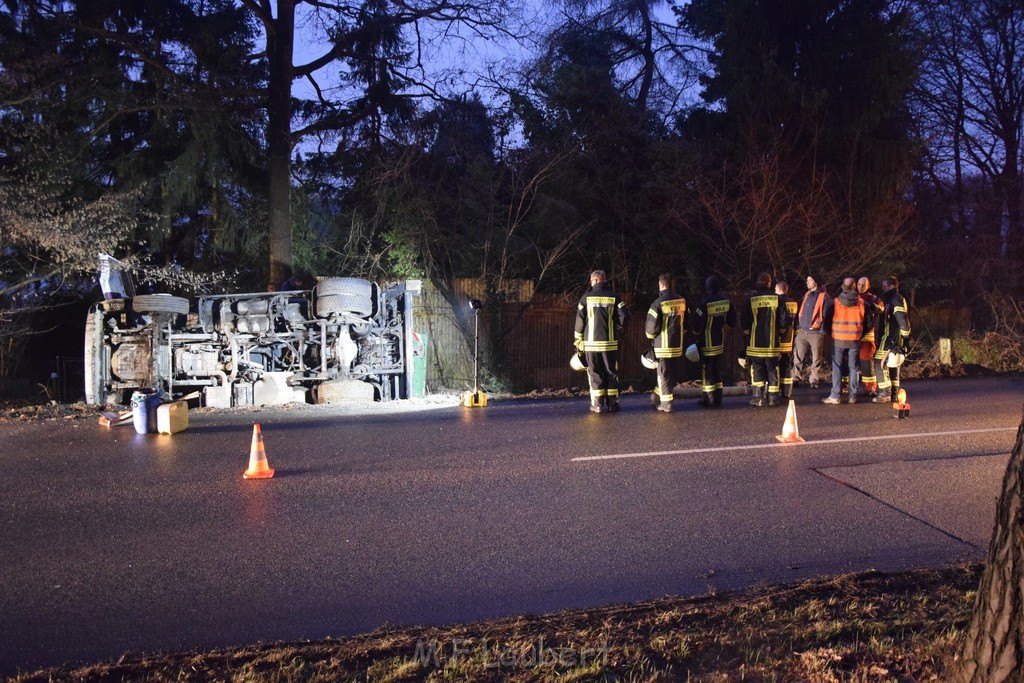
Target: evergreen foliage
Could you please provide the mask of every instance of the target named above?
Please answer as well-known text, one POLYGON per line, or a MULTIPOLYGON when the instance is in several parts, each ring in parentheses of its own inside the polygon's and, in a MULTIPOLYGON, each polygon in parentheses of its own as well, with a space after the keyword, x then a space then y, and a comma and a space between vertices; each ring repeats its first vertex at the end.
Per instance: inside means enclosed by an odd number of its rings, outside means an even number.
POLYGON ((763 268, 795 281, 811 267, 828 280, 847 274, 905 273, 934 299, 982 299, 992 292, 964 286, 968 276, 931 273, 949 248, 977 272, 997 274, 1002 292, 1020 293, 1019 268, 996 269, 1000 257, 1018 263, 1022 155, 1021 9, 1003 1, 697 0, 675 9, 679 25, 667 21, 667 6, 652 0, 576 0, 560 4, 560 13, 519 66, 484 91, 464 84, 478 75, 469 63, 442 69, 427 63, 444 40, 512 33, 509 3, 486 0, 473 4, 380 0, 326 5, 287 0, 274 12, 251 0, 86 1, 20 0, 0 5, 0 168, 4 183, 4 286, 31 277, 12 269, 33 249, 42 273, 86 271, 43 241, 16 243, 11 215, 25 219, 23 193, 37 191, 54 215, 81 216, 86 207, 120 207, 111 250, 142 265, 204 273, 238 267, 241 288, 276 282, 272 268, 379 278, 428 277, 451 294, 455 278, 480 278, 498 302, 509 279, 534 279, 537 293, 580 291, 591 268, 607 269, 618 289, 643 298, 654 294, 653 276, 666 269, 680 276, 682 292, 696 296, 706 274, 717 273, 738 289, 763 268), (296 36, 312 38, 315 58, 302 63, 293 50, 296 36), (299 78, 315 86, 306 98, 291 95, 299 78))
POLYGON ((748 246, 725 258, 743 279, 766 267, 778 272, 815 270, 834 278, 844 273, 878 269, 886 259, 900 258, 913 243, 905 192, 916 151, 907 113, 906 97, 915 78, 917 61, 908 37, 906 12, 886 0, 810 2, 764 2, 757 0, 696 0, 683 11, 684 22, 696 36, 712 43, 711 70, 702 79, 707 107, 688 116, 682 125, 687 138, 714 147, 702 155, 714 165, 708 172, 720 176, 701 193, 710 233, 748 246), (902 237, 902 245, 885 237, 894 232, 902 237))

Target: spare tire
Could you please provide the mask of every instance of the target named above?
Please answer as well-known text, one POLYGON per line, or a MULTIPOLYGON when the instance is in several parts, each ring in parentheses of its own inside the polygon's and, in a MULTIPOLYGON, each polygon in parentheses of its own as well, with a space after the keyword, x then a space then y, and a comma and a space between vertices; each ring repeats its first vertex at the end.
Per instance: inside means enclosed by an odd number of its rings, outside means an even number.
POLYGON ((105 402, 103 398, 102 365, 101 355, 103 351, 102 344, 102 314, 97 311, 90 311, 85 327, 84 348, 84 391, 86 405, 101 405, 105 402))
POLYGON ((373 283, 359 278, 322 278, 316 285, 316 316, 326 318, 333 314, 349 314, 364 317, 372 316, 374 310, 373 283))
POLYGON ((331 404, 347 402, 371 402, 375 400, 376 390, 375 386, 368 382, 350 379, 343 379, 321 383, 316 390, 316 403, 321 404, 331 404))
POLYGON ((180 297, 164 294, 153 294, 151 295, 137 295, 132 301, 132 305, 135 312, 140 313, 169 313, 186 315, 189 311, 189 303, 187 299, 180 297))

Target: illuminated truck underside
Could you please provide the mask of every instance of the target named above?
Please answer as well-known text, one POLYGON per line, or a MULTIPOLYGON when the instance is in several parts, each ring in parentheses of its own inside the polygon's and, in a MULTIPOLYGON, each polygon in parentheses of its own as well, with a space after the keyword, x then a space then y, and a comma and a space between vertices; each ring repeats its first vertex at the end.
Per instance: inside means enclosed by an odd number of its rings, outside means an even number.
POLYGON ((88 404, 125 403, 133 390, 144 387, 159 388, 175 398, 199 391, 205 405, 220 407, 280 404, 294 402, 383 401, 408 397, 408 382, 411 375, 411 298, 419 292, 418 281, 382 288, 366 280, 351 278, 321 278, 313 290, 209 296, 199 297, 194 309, 185 298, 158 294, 103 301, 91 308, 85 331, 85 391, 88 404))

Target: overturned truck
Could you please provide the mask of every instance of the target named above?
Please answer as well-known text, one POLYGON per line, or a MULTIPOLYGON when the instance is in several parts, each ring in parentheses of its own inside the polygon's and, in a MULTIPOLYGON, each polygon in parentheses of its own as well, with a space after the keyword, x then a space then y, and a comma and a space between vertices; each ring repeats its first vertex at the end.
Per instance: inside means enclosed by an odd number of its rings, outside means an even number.
POLYGON ((198 392, 206 406, 218 407, 271 405, 293 402, 385 401, 410 397, 412 376, 412 298, 419 293, 419 282, 411 281, 384 287, 358 278, 321 277, 313 290, 200 296, 193 310, 188 299, 161 293, 105 300, 91 307, 85 330, 85 396, 89 404, 126 403, 136 388, 159 388, 174 398, 198 392))

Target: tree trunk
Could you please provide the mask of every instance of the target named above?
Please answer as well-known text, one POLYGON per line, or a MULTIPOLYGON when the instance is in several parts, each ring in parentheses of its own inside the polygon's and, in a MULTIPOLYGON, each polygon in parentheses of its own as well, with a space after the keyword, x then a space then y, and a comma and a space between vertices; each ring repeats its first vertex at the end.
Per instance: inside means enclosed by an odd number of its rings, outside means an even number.
POLYGON ((1002 492, 999 500, 995 526, 970 625, 965 635, 965 643, 957 664, 957 680, 973 683, 990 683, 1024 680, 1024 422, 1022 422, 1004 478, 1002 492))
MULTIPOLYGON (((1018 166, 1017 156, 1013 154, 1012 159, 1008 159, 1004 171, 1006 189, 1007 221, 1006 234, 1005 238, 1007 247, 1006 251, 1011 271, 1011 278, 1010 291, 1015 294, 1019 292, 1021 273, 1021 262, 1024 257, 1024 215, 1022 215, 1021 192, 1022 191, 1020 170, 1018 166)), ((1019 137, 1014 133, 1010 142, 1013 146, 1006 149, 1018 149, 1020 145, 1019 137)))
POLYGON ((278 14, 273 23, 273 32, 268 32, 267 45, 269 64, 269 83, 267 143, 268 147, 269 279, 267 288, 275 288, 291 276, 293 255, 292 246, 292 224, 290 207, 291 193, 291 157, 292 149, 291 130, 292 108, 291 94, 294 71, 293 61, 295 0, 278 0, 278 14))

